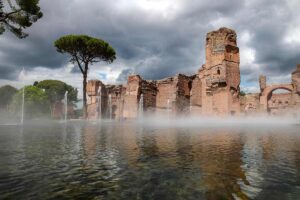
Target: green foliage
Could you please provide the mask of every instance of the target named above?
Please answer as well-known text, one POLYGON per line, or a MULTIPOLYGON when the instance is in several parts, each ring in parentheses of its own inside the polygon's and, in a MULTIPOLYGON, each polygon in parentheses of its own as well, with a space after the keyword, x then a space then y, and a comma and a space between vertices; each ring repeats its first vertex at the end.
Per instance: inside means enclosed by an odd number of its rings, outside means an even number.
MULTIPOLYGON (((56 40, 54 44, 57 49, 58 52, 63 53, 69 53, 71 56, 71 61, 76 63, 81 65, 79 66, 80 68, 82 63, 83 64, 91 63, 95 62, 104 61, 109 63, 113 62, 116 58, 114 49, 106 42, 100 39, 91 37, 86 35, 66 35, 56 40)), ((84 69, 82 67, 81 70, 83 74, 84 69)))
POLYGON ((30 26, 44 15, 41 13, 40 8, 38 5, 40 0, 14 0, 16 1, 9 0, 5 0, 6 4, 4 5, 5 4, 1 0, 0 3, 0 34, 1 34, 7 29, 11 31, 13 33, 19 38, 23 38, 29 35, 25 33, 22 30, 30 26), (8 8, 8 11, 4 10, 4 8, 8 8))
POLYGON ((6 109, 11 102, 13 97, 17 92, 18 90, 15 88, 9 85, 5 85, 5 86, 0 87, 0 109, 6 109))
MULTIPOLYGON (((50 107, 48 99, 46 92, 39 88, 35 86, 25 86, 24 90, 25 92, 25 117, 30 118, 38 117, 43 116, 49 116, 50 112, 50 107)), ((21 109, 22 101, 23 88, 22 88, 14 95, 13 100, 11 106, 12 110, 16 113, 19 113, 21 109)))
POLYGON ((34 81, 33 86, 38 86, 36 85, 40 82, 37 81, 34 81))
POLYGON ((240 96, 245 96, 247 94, 243 91, 240 91, 240 96))
POLYGON ((37 87, 45 90, 45 92, 47 95, 48 101, 52 104, 63 99, 66 91, 68 91, 68 101, 70 104, 74 104, 78 101, 77 96, 78 92, 77 89, 61 81, 57 80, 44 80, 37 83, 36 84, 37 87))
MULTIPOLYGON (((77 93, 78 93, 77 89, 61 81, 57 80, 44 80, 39 82, 35 81, 33 86, 25 86, 25 118, 46 117, 50 117, 51 113, 51 108, 56 101, 61 101, 64 97, 66 91, 68 91, 68 104, 75 106, 75 104, 78 100, 77 97, 77 93)), ((10 110, 15 114, 19 114, 21 109, 22 101, 23 88, 15 92, 10 104, 10 110)), ((0 91, 1 93, 1 88, 0 91)))

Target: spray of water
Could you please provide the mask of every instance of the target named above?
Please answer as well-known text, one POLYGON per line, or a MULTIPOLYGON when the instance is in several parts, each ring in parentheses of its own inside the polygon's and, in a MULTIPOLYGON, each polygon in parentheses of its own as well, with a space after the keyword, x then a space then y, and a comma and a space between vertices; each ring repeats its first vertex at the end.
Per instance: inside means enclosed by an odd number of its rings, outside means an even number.
POLYGON ((112 99, 111 94, 109 94, 108 99, 108 103, 109 115, 109 119, 112 120, 112 99))
POLYGON ((68 115, 67 117, 68 114, 68 91, 66 91, 64 97, 64 103, 65 107, 64 112, 64 119, 66 123, 67 120, 68 115))
POLYGON ((138 116, 141 121, 143 119, 144 109, 144 98, 143 94, 141 94, 139 102, 139 116, 138 116))
POLYGON ((98 93, 97 98, 97 103, 98 115, 98 119, 100 119, 102 115, 102 111, 101 98, 102 95, 101 90, 101 85, 98 89, 97 95, 98 93))
POLYGON ((167 110, 168 120, 170 120, 171 109, 170 104, 170 99, 167 99, 167 110))
MULTIPOLYGON (((25 104, 25 86, 23 81, 24 88, 23 86, 22 93, 22 99, 21 114, 21 119, 20 124, 23 125, 24 123, 24 118, 25 104)), ((24 66, 21 73, 24 75, 22 76, 25 76, 25 71, 24 66)))
POLYGON ((25 102, 25 85, 22 90, 22 99, 21 114, 21 125, 25 124, 24 123, 24 116, 25 102))
POLYGON ((156 115, 144 117, 143 121, 139 121, 143 126, 160 127, 175 127, 182 128, 205 127, 245 127, 249 128, 260 127, 274 127, 281 126, 300 125, 300 119, 298 118, 287 117, 283 118, 282 117, 260 116, 254 116, 232 117, 221 117, 189 116, 175 117, 169 118, 169 114, 166 116, 160 115, 156 115))

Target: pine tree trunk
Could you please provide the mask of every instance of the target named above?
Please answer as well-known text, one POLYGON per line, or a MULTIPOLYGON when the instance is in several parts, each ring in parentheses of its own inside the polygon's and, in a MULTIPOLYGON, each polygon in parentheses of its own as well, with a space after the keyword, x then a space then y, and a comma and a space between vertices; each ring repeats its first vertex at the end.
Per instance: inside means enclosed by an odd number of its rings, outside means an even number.
POLYGON ((86 71, 83 75, 83 118, 86 119, 87 119, 87 104, 86 93, 87 77, 87 69, 86 71))

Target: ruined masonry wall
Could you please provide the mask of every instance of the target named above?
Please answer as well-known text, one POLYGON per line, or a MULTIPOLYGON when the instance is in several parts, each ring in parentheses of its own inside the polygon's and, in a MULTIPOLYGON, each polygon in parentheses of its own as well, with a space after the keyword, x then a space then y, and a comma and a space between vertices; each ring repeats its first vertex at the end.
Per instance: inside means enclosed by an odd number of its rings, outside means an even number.
POLYGON ((266 80, 266 76, 260 76, 259 81, 260 89, 260 93, 250 94, 240 97, 240 60, 239 49, 237 45, 237 36, 234 30, 226 28, 222 28, 207 33, 205 50, 206 52, 205 63, 199 70, 197 74, 190 76, 180 74, 160 80, 154 81, 143 80, 139 75, 129 75, 126 86, 118 85, 104 85, 101 81, 95 80, 88 81, 87 89, 88 99, 88 118, 91 119, 107 118, 110 112, 109 107, 109 97, 111 97, 111 116, 113 119, 132 118, 137 118, 140 113, 139 103, 143 96, 143 115, 156 113, 162 115, 206 115, 216 115, 220 116, 233 115, 243 113, 248 114, 260 112, 278 111, 286 107, 291 110, 295 110, 296 115, 298 107, 300 110, 300 65, 298 65, 296 70, 292 73, 292 83, 268 86, 266 80), (272 94, 272 91, 278 87, 284 88, 292 92, 288 95, 282 95, 272 94), (101 86, 101 97, 99 97, 98 90, 101 86), (289 102, 283 105, 278 102, 289 102))

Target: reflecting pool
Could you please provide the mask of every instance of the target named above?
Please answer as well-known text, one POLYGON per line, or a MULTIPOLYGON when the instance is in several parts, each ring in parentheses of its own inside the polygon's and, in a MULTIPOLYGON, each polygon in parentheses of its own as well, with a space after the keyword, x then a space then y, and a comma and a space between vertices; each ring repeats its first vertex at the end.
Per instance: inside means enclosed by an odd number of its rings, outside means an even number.
POLYGON ((0 125, 0 199, 102 199, 151 200, 228 199, 300 199, 300 125, 264 126, 221 126, 217 127, 161 126, 154 126, 131 122, 107 122, 99 123, 75 121, 71 121, 66 124, 51 122, 30 124, 23 127, 19 126, 0 125))

